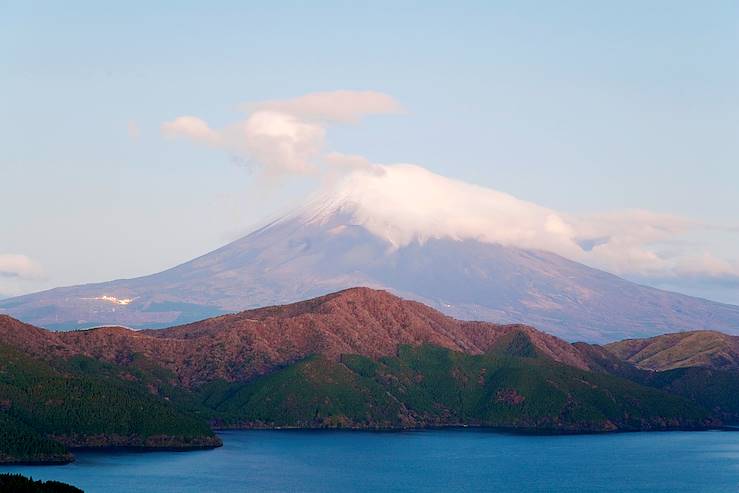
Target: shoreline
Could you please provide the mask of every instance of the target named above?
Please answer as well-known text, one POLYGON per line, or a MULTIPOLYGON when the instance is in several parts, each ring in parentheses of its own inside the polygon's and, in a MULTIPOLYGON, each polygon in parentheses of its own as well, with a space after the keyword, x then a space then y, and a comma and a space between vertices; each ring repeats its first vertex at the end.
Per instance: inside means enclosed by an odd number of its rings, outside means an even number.
POLYGON ((0 462, 0 467, 9 466, 63 466, 71 464, 76 461, 75 452, 104 452, 147 453, 157 453, 161 452, 180 453, 217 449, 223 446, 223 442, 214 430, 214 433, 218 440, 217 444, 208 445, 176 446, 144 446, 122 445, 88 446, 73 446, 67 447, 69 453, 67 458, 48 460, 29 461, 29 460, 0 462))
POLYGON ((354 432, 393 433, 433 430, 459 430, 472 429, 480 431, 486 430, 491 432, 516 435, 540 436, 575 435, 604 435, 608 434, 666 432, 676 431, 687 432, 722 431, 739 431, 739 425, 731 425, 725 424, 710 426, 690 427, 690 426, 659 428, 598 430, 571 430, 501 427, 489 426, 477 424, 436 424, 425 426, 397 427, 312 427, 290 426, 217 426, 211 427, 215 433, 234 431, 300 431, 319 432, 324 431, 333 432, 337 431, 354 432))
MULTIPOLYGON (((279 432, 336 433, 367 433, 390 434, 410 433, 428 431, 459 431, 472 430, 480 432, 488 432, 492 434, 550 437, 557 436, 594 436, 647 433, 692 432, 708 432, 712 431, 729 432, 739 432, 739 425, 726 425, 714 427, 698 428, 681 428, 634 430, 621 430, 592 432, 546 432, 539 430, 530 430, 492 427, 472 425, 442 425, 436 426, 397 428, 357 428, 281 427, 244 427, 214 428, 215 435, 243 432, 279 432)), ((222 447, 224 443, 214 446, 170 447, 105 446, 101 447, 71 447, 70 452, 116 453, 135 454, 178 453, 212 450, 222 447)), ((23 466, 43 467, 48 466, 64 466, 74 463, 76 459, 73 454, 71 460, 45 461, 34 461, 0 462, 0 468, 6 467, 23 466)))

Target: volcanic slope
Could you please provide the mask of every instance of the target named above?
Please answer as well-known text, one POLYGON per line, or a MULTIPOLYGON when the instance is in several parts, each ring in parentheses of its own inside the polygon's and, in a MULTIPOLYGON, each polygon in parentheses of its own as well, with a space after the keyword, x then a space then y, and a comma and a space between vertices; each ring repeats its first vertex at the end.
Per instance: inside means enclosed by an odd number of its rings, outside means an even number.
MULTIPOLYGON (((384 195, 368 201, 366 186, 371 182, 374 192, 400 189, 406 183, 424 183, 424 194, 444 196, 445 189, 462 186, 414 166, 387 167, 383 176, 351 181, 317 201, 306 204, 293 213, 215 251, 162 272, 139 278, 60 288, 0 301, 0 311, 35 325, 53 329, 87 328, 100 325, 121 325, 139 328, 161 328, 261 306, 289 303, 356 286, 382 288, 409 299, 420 301, 456 318, 501 323, 526 323, 570 341, 605 342, 684 330, 713 330, 739 334, 739 307, 646 287, 543 250, 512 241, 502 243, 459 228, 471 223, 469 218, 440 216, 429 222, 428 204, 402 202, 388 212, 384 195)), ((515 222, 502 230, 517 230, 515 222)))

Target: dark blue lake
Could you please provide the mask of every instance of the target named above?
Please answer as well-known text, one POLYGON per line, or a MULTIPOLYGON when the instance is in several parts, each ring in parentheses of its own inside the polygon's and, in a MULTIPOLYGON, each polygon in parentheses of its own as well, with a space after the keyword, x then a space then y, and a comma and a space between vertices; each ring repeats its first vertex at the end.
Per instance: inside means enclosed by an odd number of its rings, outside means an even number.
POLYGON ((217 450, 173 453, 82 452, 77 454, 78 462, 64 466, 30 467, 0 467, 1 472, 19 472, 39 479, 55 479, 73 484, 91 493, 140 492, 197 492, 302 491, 306 492, 395 491, 598 492, 739 492, 739 433, 726 431, 641 433, 565 436, 526 436, 467 429, 387 433, 299 431, 238 431, 221 433, 225 445, 217 450))

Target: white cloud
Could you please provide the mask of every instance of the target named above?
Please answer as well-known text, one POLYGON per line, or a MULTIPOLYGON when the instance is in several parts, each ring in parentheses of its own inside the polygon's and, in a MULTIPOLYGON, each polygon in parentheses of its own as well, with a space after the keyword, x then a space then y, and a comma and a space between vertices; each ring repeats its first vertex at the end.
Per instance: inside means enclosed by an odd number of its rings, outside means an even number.
POLYGON ((709 252, 705 251, 698 255, 689 256, 678 259, 675 270, 677 275, 688 277, 730 278, 735 277, 739 277, 739 264, 723 259, 718 258, 709 252))
POLYGON ((38 279, 43 277, 43 270, 40 264, 25 255, 17 254, 0 254, 0 277, 4 277, 24 279, 38 279))
POLYGON ((353 170, 353 171, 360 170, 380 175, 384 174, 385 170, 382 166, 372 163, 366 158, 362 156, 346 154, 336 152, 332 152, 324 155, 324 161, 331 166, 342 171, 353 170))
MULTIPOLYGON (((353 123, 368 115, 395 113, 402 111, 400 105, 391 97, 382 93, 370 91, 333 91, 308 94, 294 99, 265 101, 246 105, 250 112, 246 119, 215 131, 202 119, 192 116, 182 116, 161 125, 162 134, 171 137, 182 137, 220 149, 258 165, 269 175, 315 173, 327 162, 322 154, 325 146, 326 124, 331 123, 353 123)), ((331 164, 338 164, 335 158, 331 164)))
POLYGON ((232 149, 239 151, 262 165, 270 173, 294 173, 303 174, 316 170, 316 160, 324 146, 325 130, 320 124, 305 122, 290 114, 271 111, 256 111, 244 122, 227 133, 234 138, 229 139, 233 144, 232 149))
POLYGON ((381 114, 397 114, 403 111, 401 105, 392 97, 384 93, 372 91, 333 91, 312 93, 297 98, 286 100, 275 100, 253 103, 244 105, 246 109, 253 111, 274 111, 293 115, 301 119, 334 122, 355 123, 365 116, 381 114))
POLYGON ((162 133, 167 136, 172 138, 183 137, 211 145, 216 146, 220 145, 221 141, 221 137, 218 132, 211 129, 206 122, 199 118, 192 116, 181 116, 170 122, 165 122, 161 127, 162 133))
POLYGON ((422 243, 433 238, 471 239, 517 247, 550 251, 571 259, 618 274, 662 277, 684 275, 689 272, 716 275, 739 275, 735 265, 708 255, 695 255, 692 249, 680 243, 681 236, 704 228, 700 223, 672 215, 640 210, 628 210, 596 215, 578 216, 543 207, 496 190, 466 183, 435 174, 420 166, 407 164, 378 165, 354 156, 357 163, 355 170, 322 192, 305 213, 319 220, 337 210, 350 215, 354 223, 365 227, 397 248, 415 241, 422 243), (668 255, 660 248, 665 244, 671 245, 672 250, 668 255))
POLYGON ((555 212, 504 193, 440 176, 416 165, 403 164, 388 166, 378 165, 384 173, 354 172, 344 178, 327 194, 318 207, 325 211, 341 210, 352 214, 356 222, 398 247, 417 241, 424 242, 432 238, 476 239, 484 241, 518 245, 524 248, 545 248, 553 250, 568 251, 578 248, 572 239, 571 226, 555 212))

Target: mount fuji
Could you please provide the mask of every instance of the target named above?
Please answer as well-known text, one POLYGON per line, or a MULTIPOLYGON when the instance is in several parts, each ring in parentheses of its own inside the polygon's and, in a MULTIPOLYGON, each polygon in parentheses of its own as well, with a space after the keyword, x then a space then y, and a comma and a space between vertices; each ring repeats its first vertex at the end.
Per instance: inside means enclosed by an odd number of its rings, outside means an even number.
POLYGON ((642 286, 582 263, 603 240, 578 237, 570 221, 549 210, 502 193, 450 180, 413 165, 373 166, 346 175, 325 193, 296 211, 217 250, 162 272, 137 278, 59 288, 0 301, 0 312, 33 324, 57 330, 105 325, 155 328, 185 323, 219 314, 275 304, 289 303, 356 286, 387 289, 405 298, 418 300, 456 318, 508 323, 525 323, 571 341, 608 342, 629 337, 645 337, 672 331, 710 329, 739 334, 739 307, 642 286))

